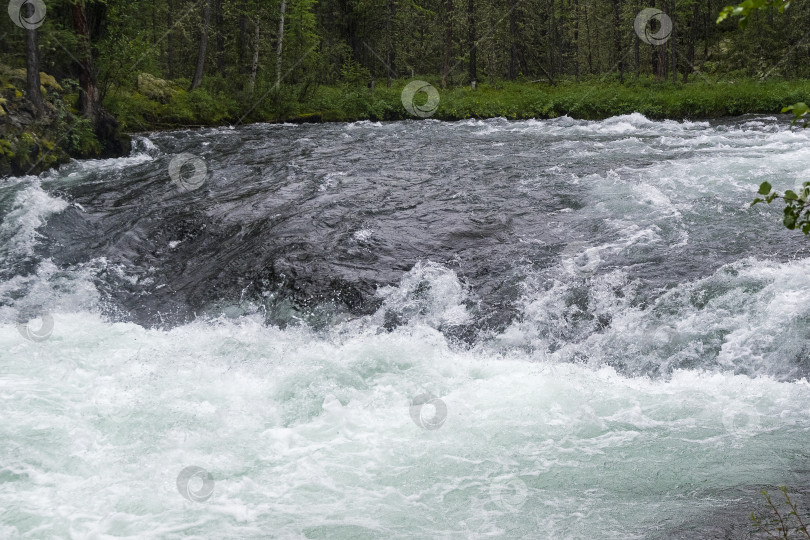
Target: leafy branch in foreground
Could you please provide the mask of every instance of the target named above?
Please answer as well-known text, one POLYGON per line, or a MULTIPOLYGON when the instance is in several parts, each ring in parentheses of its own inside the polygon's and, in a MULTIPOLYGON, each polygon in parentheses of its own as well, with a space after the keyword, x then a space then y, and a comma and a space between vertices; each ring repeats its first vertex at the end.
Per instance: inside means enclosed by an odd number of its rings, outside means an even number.
POLYGON ((784 495, 789 512, 784 515, 772 500, 767 491, 761 491, 765 498, 771 511, 775 515, 764 519, 752 514, 751 519, 755 527, 767 535, 767 537, 785 540, 789 540, 793 538, 810 538, 807 527, 803 522, 798 512, 797 506, 791 499, 788 494, 786 486, 781 486, 779 489, 784 495), (792 524, 794 520, 798 525, 792 524))
POLYGON ((783 113, 789 112, 793 112, 794 118, 792 125, 794 125, 798 122, 803 119, 804 123, 802 127, 807 128, 810 124, 810 108, 805 102, 801 102, 790 106, 786 107, 782 109, 783 113))
POLYGON ((719 14, 716 22, 719 24, 731 16, 740 17, 739 24, 743 28, 747 25, 750 15, 757 10, 764 9, 771 6, 778 7, 780 14, 789 7, 791 0, 747 0, 735 6, 725 6, 719 14))
MULTIPOLYGON (((766 198, 757 198, 750 204, 753 206, 760 202, 770 203, 777 198, 782 199, 787 203, 784 212, 783 224, 790 230, 800 228, 806 235, 810 233, 810 210, 807 199, 810 194, 810 182, 804 183, 798 194, 789 189, 782 195, 774 191, 768 182, 762 182, 758 192, 766 198)), ((777 7, 780 13, 784 12, 791 4, 791 0, 747 0, 735 6, 727 6, 722 9, 717 19, 718 24, 732 16, 739 17, 739 26, 744 28, 747 24, 751 14, 758 10, 765 9, 772 6, 777 7)), ((794 116, 792 126, 803 120, 803 128, 810 126, 810 107, 804 102, 800 102, 782 109, 783 113, 792 112, 794 116)))
MULTIPOLYGON (((790 6, 792 0, 747 0, 737 5, 725 6, 719 14, 716 23, 718 24, 730 17, 739 17, 739 26, 744 29, 747 25, 750 17, 754 12, 774 6, 782 13, 790 6)), ((800 102, 782 109, 782 113, 793 112, 794 118, 792 125, 794 125, 804 117, 804 123, 803 127, 810 125, 810 109, 806 103, 800 102)))
POLYGON ((767 182, 763 182, 760 186, 758 193, 766 197, 763 198, 757 197, 751 204, 751 207, 761 202, 765 202, 769 204, 777 199, 781 199, 785 201, 786 205, 784 211, 783 223, 789 229, 793 230, 797 228, 801 229, 804 234, 810 234, 810 200, 810 182, 804 182, 798 193, 792 190, 788 190, 783 194, 773 191, 771 184, 767 182))

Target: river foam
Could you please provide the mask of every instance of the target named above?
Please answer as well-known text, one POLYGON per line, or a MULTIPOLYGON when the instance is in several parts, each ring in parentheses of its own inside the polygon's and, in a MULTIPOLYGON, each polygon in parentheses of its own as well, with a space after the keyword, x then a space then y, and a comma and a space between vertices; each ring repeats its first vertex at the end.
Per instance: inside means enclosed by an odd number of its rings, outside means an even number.
POLYGON ((565 363, 516 351, 497 354, 483 347, 469 351, 454 349, 438 331, 422 322, 381 333, 369 328, 323 336, 303 328, 273 329, 250 317, 194 323, 168 330, 148 330, 130 323, 110 323, 92 314, 58 312, 52 337, 43 343, 22 342, 15 326, 0 326, 0 345, 3 349, 4 451, 2 502, 7 538, 35 530, 41 535, 235 538, 258 537, 270 530, 279 537, 450 537, 500 534, 584 539, 597 527, 604 538, 647 537, 654 528, 687 522, 712 509, 737 504, 741 487, 795 482, 805 454, 810 390, 806 381, 782 382, 766 376, 751 377, 720 370, 674 370, 668 378, 626 377, 612 368, 565 363), (179 497, 174 478, 189 464, 209 470, 215 482, 213 496, 203 504, 179 497), (408 414, 412 398, 427 391, 441 398, 448 413, 441 428, 433 432, 419 427, 408 414))
MULTIPOLYGON (((700 538, 746 530, 749 513, 763 511, 759 490, 786 484, 805 505, 810 417, 807 255, 795 237, 783 234, 776 211, 742 209, 763 177, 794 183, 807 167, 806 138, 765 117, 727 124, 656 122, 632 115, 600 122, 553 121, 378 124, 305 128, 308 144, 290 143, 298 167, 296 179, 267 175, 261 156, 269 147, 260 135, 291 127, 262 126, 142 139, 135 162, 77 162, 52 175, 5 180, 0 186, 3 273, 0 285, 0 538, 75 538, 700 538), (179 323, 165 310, 146 323, 128 311, 117 287, 143 302, 189 278, 190 270, 173 282, 160 271, 216 225, 214 218, 196 231, 187 213, 172 230, 142 228, 147 204, 128 215, 125 208, 168 183, 153 169, 195 135, 208 140, 198 148, 216 172, 216 138, 246 138, 252 145, 249 161, 229 154, 229 164, 241 172, 261 169, 259 181, 244 185, 250 204, 236 198, 237 179, 211 179, 208 215, 224 216, 231 237, 251 246, 249 206, 269 220, 285 211, 271 199, 295 192, 297 226, 307 206, 316 206, 324 221, 315 227, 342 268, 355 264, 364 280, 381 266, 397 278, 375 282, 366 312, 307 308, 276 287, 237 280, 236 294, 212 288, 205 308, 179 323), (483 187, 442 177, 437 187, 421 179, 431 196, 469 205, 464 221, 430 213, 393 181, 405 171, 379 175, 380 198, 342 181, 370 175, 359 165, 312 175, 309 152, 339 165, 361 158, 336 159, 344 132, 361 139, 395 138, 396 130, 456 130, 506 146, 546 131, 557 138, 555 171, 509 161, 520 172, 505 191, 483 173, 483 187), (441 245, 467 247, 442 260, 427 253, 407 265, 384 250, 393 241, 402 249, 421 249, 422 223, 442 229, 441 245), (545 229, 513 225, 522 218, 511 201, 556 198, 545 229), (378 205, 352 221, 334 210, 346 192, 378 205), (610 168, 593 167, 576 138, 596 139, 614 159, 610 168), (750 247, 761 233, 785 241, 786 250, 750 247), (485 252, 482 238, 517 249, 507 261, 505 251, 485 252), (126 194, 112 203, 105 183, 126 194), (30 323, 19 318, 26 308, 38 310, 30 323), (564 250, 554 231, 568 231, 564 250), (498 206, 500 215, 481 214, 486 206, 498 206), (150 258, 137 250, 152 241, 150 258), (94 237, 94 222, 107 231, 94 237)), ((169 221, 175 206, 192 208, 196 200, 175 195, 152 201, 169 221)), ((236 266, 220 253, 209 264, 223 264, 218 280, 234 275, 236 266)), ((487 170, 494 154, 462 158, 487 170)), ((533 141, 511 153, 532 154, 533 141)))

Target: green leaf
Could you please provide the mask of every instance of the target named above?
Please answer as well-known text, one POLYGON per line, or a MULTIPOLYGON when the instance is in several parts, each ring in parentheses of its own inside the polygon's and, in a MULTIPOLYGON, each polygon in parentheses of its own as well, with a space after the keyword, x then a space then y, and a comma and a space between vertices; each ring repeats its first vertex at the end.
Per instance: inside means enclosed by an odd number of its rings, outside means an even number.
POLYGON ((786 227, 791 230, 795 229, 796 225, 797 216, 795 210, 789 206, 784 209, 784 217, 783 222, 786 227))
POLYGON ((771 191, 772 187, 771 184, 766 181, 767 182, 764 182, 760 185, 758 193, 763 195, 767 195, 771 191))
POLYGON ((718 24, 730 16, 735 16, 740 18, 739 25, 744 28, 748 22, 748 17, 756 10, 764 9, 771 6, 776 6, 781 13, 790 6, 790 0, 746 0, 735 6, 727 6, 722 9, 718 16, 717 21, 718 24))
POLYGON ((785 200, 797 200, 798 196, 794 191, 790 190, 786 190, 784 197, 785 200))
POLYGON ((755 199, 754 199, 750 206, 752 207, 758 203, 763 202, 765 202, 765 200, 761 198, 757 198, 755 199))
POLYGON ((726 19, 731 15, 734 9, 732 6, 726 6, 720 12, 716 21, 716 24, 719 24, 726 19))
MULTIPOLYGON (((793 105, 783 108, 781 112, 785 113, 793 111, 794 116, 792 125, 795 125, 798 121, 806 116, 810 113, 810 106, 803 102, 800 102, 793 105)), ((805 128, 807 125, 805 123, 805 128)))

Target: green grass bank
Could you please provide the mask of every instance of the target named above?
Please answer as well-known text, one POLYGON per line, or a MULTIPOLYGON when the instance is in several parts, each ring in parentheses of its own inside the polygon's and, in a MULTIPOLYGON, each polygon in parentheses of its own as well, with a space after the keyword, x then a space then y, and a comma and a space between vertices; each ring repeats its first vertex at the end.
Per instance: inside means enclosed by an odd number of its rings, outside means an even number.
MULTIPOLYGON (((701 80, 685 84, 662 83, 649 80, 631 81, 621 84, 616 81, 571 82, 554 85, 526 82, 508 82, 480 85, 475 91, 468 87, 441 89, 438 81, 427 79, 439 92, 439 103, 431 118, 442 120, 501 117, 510 119, 551 118, 567 115, 574 118, 596 120, 637 111, 652 119, 703 119, 754 113, 775 114, 788 104, 810 100, 810 80, 760 82, 747 80, 709 82, 701 80)), ((402 90, 410 80, 396 80, 389 89, 382 83, 374 88, 351 86, 313 86, 301 85, 236 93, 218 92, 216 79, 206 88, 190 92, 184 90, 186 81, 171 82, 140 77, 137 90, 111 89, 104 104, 118 119, 125 131, 136 132, 187 126, 205 126, 257 122, 319 122, 373 120, 400 120, 413 118, 402 104, 402 90)), ((427 96, 420 92, 415 99, 417 106, 425 103, 427 96)))
MULTIPOLYGON (((553 118, 567 115, 574 118, 595 120, 639 111, 650 119, 703 119, 754 113, 777 114, 784 106, 799 102, 810 102, 810 80, 777 81, 721 80, 714 82, 699 79, 687 84, 663 83, 649 79, 629 80, 622 84, 615 80, 596 80, 588 82, 564 82, 554 85, 525 81, 482 84, 474 91, 469 87, 440 88, 439 81, 425 78, 438 91, 438 104, 430 118, 449 121, 473 118, 504 117, 508 119, 553 118)), ((383 81, 373 89, 363 85, 326 86, 309 84, 283 86, 279 89, 257 87, 254 92, 230 90, 228 81, 210 76, 203 88, 188 92, 188 80, 166 81, 141 72, 132 87, 109 87, 104 100, 104 107, 115 116, 124 132, 144 132, 177 128, 243 124, 255 122, 316 122, 414 119, 402 104, 402 90, 412 79, 395 80, 388 89, 383 81)), ((24 71, 0 66, 0 175, 38 173, 73 158, 111 157, 76 108, 79 94, 76 81, 68 79, 57 81, 48 74, 41 73, 47 111, 43 119, 35 119, 24 92, 24 71)), ((417 93, 414 100, 417 106, 425 104, 427 94, 417 93)))

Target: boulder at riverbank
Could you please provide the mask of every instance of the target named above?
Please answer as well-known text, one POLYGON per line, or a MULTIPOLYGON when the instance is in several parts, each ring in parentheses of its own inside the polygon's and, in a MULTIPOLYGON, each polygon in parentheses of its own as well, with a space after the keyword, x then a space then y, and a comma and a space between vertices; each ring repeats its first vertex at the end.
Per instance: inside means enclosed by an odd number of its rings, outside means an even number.
POLYGON ((93 158, 126 156, 130 150, 129 137, 122 134, 114 117, 108 114, 103 114, 97 126, 93 126, 88 120, 80 116, 73 105, 77 100, 79 91, 74 80, 64 80, 61 84, 52 76, 41 71, 40 79, 45 105, 45 112, 38 118, 32 105, 25 95, 25 71, 0 65, 0 176, 31 174, 37 174, 67 161, 71 158, 93 158))

